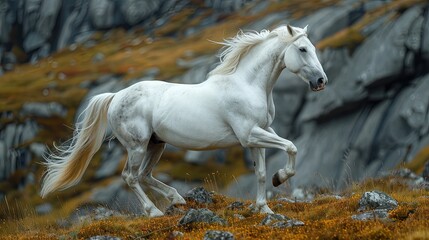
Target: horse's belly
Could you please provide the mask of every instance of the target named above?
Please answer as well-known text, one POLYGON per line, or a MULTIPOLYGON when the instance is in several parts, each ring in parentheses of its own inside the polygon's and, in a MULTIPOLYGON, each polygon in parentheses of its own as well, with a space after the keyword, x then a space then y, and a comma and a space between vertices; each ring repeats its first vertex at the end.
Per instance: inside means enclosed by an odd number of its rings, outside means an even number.
POLYGON ((162 124, 158 126, 155 132, 160 139, 170 144, 180 148, 195 150, 204 150, 227 147, 237 145, 239 141, 230 129, 222 124, 210 122, 186 121, 181 121, 177 119, 169 124, 162 124))

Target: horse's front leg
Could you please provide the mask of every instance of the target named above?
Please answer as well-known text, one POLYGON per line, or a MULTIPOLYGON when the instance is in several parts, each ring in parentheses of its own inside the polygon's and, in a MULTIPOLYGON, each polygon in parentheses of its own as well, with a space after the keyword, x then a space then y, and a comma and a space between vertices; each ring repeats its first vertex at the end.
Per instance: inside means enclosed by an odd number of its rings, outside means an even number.
POLYGON ((256 207, 259 212, 264 213, 273 213, 273 211, 268 207, 266 199, 266 184, 265 186, 266 178, 266 172, 265 153, 265 149, 263 148, 250 148, 252 156, 255 162, 255 173, 257 177, 257 188, 256 207))
POLYGON ((288 153, 289 158, 287 163, 284 168, 275 173, 272 180, 273 186, 277 187, 291 177, 295 175, 295 158, 297 153, 297 149, 295 145, 291 141, 284 139, 280 137, 270 128, 266 130, 256 126, 251 130, 246 144, 248 147, 252 147, 275 148, 280 149, 288 153))

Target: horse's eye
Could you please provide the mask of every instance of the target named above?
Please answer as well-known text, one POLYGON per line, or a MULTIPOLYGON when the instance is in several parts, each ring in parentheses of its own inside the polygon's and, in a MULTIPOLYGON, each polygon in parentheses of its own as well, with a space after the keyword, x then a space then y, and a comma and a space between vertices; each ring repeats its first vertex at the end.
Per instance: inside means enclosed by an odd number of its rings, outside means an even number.
POLYGON ((300 52, 306 53, 307 52, 306 48, 299 48, 300 52))

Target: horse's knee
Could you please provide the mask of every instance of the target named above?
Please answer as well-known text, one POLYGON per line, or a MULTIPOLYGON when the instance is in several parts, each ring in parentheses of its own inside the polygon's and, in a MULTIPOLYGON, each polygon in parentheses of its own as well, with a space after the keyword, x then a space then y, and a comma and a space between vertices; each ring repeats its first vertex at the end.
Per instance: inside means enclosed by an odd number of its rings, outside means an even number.
POLYGON ((297 151, 297 147, 292 143, 287 147, 287 153, 292 155, 296 155, 298 150, 297 151))
POLYGON ((138 177, 134 176, 133 176, 130 174, 126 172, 123 172, 121 176, 122 176, 122 178, 127 184, 130 188, 134 188, 138 182, 138 177))
POLYGON ((257 181, 260 182, 265 182, 266 178, 266 172, 264 171, 257 171, 257 181))

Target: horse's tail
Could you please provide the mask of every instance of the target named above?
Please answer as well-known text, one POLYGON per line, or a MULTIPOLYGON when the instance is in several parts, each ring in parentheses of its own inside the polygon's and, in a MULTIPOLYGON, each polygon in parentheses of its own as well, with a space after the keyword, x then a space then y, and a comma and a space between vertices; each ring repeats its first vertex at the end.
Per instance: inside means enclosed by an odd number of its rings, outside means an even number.
POLYGON ((87 107, 82 113, 85 115, 82 121, 78 124, 73 137, 70 141, 70 146, 66 147, 54 147, 58 150, 57 154, 52 153, 44 157, 47 168, 43 178, 42 187, 40 194, 43 198, 48 194, 56 190, 62 190, 70 187, 78 183, 82 177, 93 156, 101 146, 105 136, 107 125, 107 111, 115 93, 103 93, 92 98, 87 107))

